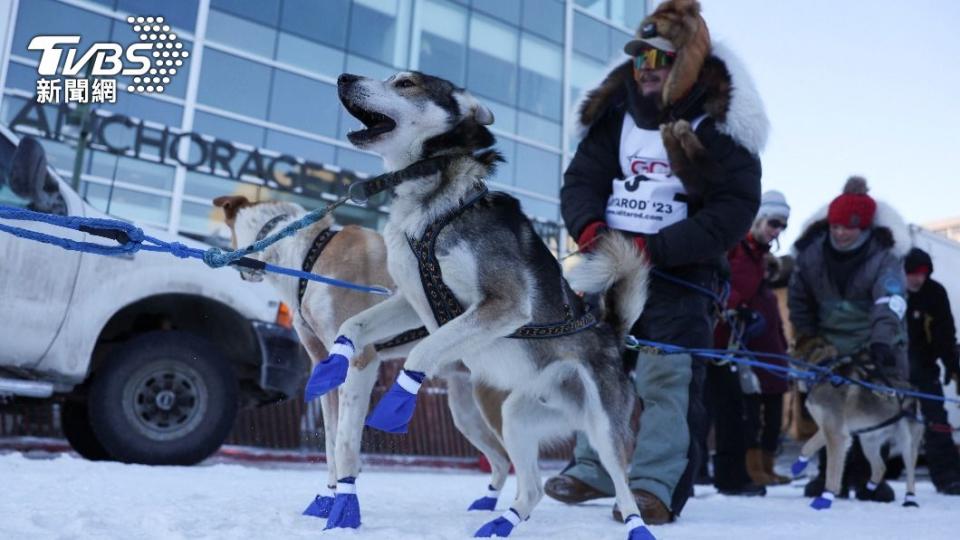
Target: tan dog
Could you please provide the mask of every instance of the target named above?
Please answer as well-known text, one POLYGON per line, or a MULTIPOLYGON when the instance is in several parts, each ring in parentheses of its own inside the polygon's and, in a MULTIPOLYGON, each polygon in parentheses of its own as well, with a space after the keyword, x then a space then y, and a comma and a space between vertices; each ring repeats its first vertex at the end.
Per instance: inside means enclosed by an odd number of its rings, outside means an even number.
MULTIPOLYGON (((403 358, 416 341, 405 345, 376 351, 373 345, 366 346, 352 358, 345 383, 335 392, 329 392, 321 397, 328 469, 328 488, 332 491, 344 478, 356 479, 360 470, 360 444, 364 422, 381 359, 403 358)), ((385 297, 313 282, 301 292, 297 278, 268 273, 265 278, 277 289, 283 301, 292 307, 295 328, 314 365, 326 359, 336 337, 339 326, 350 317, 382 301, 385 297)), ((387 251, 382 237, 374 231, 351 225, 323 238, 328 240, 310 270, 316 274, 364 285, 378 285, 394 289, 394 284, 387 271, 387 251)), ((442 374, 447 384, 449 406, 456 426, 489 460, 493 471, 487 496, 476 501, 471 509, 492 509, 509 472, 510 462, 498 438, 486 423, 475 402, 468 371, 461 365, 442 374)), ((300 205, 286 202, 252 203, 244 196, 223 196, 214 200, 214 205, 223 208, 226 224, 231 228, 234 247, 249 245, 258 238, 280 230, 306 213, 300 205)), ((299 269, 323 231, 337 228, 328 214, 323 220, 271 246, 255 257, 270 264, 299 269)), ((326 518, 333 500, 319 495, 305 514, 326 518)), ((262 272, 242 270, 245 279, 263 279, 262 272)))

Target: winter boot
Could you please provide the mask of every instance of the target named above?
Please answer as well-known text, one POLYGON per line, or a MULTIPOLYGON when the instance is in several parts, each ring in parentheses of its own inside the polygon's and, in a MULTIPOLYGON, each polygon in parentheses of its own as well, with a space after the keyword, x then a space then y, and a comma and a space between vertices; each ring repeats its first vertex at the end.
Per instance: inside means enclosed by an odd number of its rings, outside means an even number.
POLYGON ((785 476, 777 474, 774 469, 775 457, 773 453, 764 451, 762 454, 762 462, 764 471, 771 481, 769 485, 781 485, 790 483, 791 479, 785 476))
POLYGON ((855 494, 857 500, 889 503, 895 501, 895 494, 891 486, 884 480, 878 485, 869 482, 857 488, 855 494))
POLYGON ((775 483, 774 479, 766 473, 764 468, 763 453, 759 448, 749 448, 746 453, 745 460, 745 464, 746 472, 753 484, 760 486, 770 485, 775 483))

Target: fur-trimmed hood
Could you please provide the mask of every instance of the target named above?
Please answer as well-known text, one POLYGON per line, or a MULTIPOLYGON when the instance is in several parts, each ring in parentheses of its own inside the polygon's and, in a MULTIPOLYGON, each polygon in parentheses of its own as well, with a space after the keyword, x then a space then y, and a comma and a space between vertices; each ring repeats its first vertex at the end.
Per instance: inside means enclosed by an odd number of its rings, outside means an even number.
MULTIPOLYGON (((877 209, 870 232, 883 248, 891 248, 896 256, 903 257, 910 250, 912 243, 909 227, 898 211, 884 201, 876 200, 877 209)), ((808 246, 817 238, 829 234, 829 225, 827 219, 828 205, 824 205, 805 222, 803 232, 794 244, 793 249, 794 255, 808 246)))
MULTIPOLYGON (((762 101, 751 77, 735 53, 722 43, 713 43, 708 57, 704 63, 696 83, 687 98, 679 100, 673 108, 695 105, 688 101, 698 101, 707 115, 715 120, 719 131, 726 134, 754 154, 759 154, 765 146, 769 134, 770 124, 762 101)), ((632 61, 628 56, 615 61, 603 80, 592 90, 585 93, 577 107, 578 129, 581 135, 612 106, 622 105, 628 102, 628 92, 638 92, 632 71, 632 61)))

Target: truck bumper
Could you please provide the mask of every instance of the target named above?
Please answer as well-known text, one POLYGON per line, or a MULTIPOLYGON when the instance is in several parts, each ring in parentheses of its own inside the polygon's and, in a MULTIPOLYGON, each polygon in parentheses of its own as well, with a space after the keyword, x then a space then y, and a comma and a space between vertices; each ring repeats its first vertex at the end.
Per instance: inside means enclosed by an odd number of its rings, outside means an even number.
POLYGON ((310 362, 306 353, 293 330, 274 324, 261 321, 253 321, 253 327, 261 350, 260 377, 259 384, 262 389, 268 392, 278 392, 289 398, 297 395, 302 389, 308 374, 310 362))

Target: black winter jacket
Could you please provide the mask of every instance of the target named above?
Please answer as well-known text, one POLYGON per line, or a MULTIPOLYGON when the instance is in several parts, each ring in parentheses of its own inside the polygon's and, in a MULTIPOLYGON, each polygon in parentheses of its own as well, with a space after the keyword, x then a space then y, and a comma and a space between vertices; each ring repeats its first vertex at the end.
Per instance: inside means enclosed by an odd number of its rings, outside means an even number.
MULTIPOLYGON (((647 250, 653 265, 669 269, 696 264, 717 265, 720 258, 743 238, 751 225, 759 206, 761 169, 759 158, 751 154, 730 137, 718 131, 715 121, 708 118, 699 125, 695 133, 723 172, 723 177, 714 179, 701 196, 693 196, 689 208, 688 218, 647 237, 647 250)), ((595 221, 604 221, 607 201, 612 191, 612 178, 623 178, 619 160, 620 136, 624 114, 628 114, 626 99, 609 109, 591 128, 580 144, 564 175, 564 183, 561 193, 561 213, 568 230, 576 239, 586 226, 595 221)))
POLYGON ((946 290, 940 283, 928 277, 923 286, 916 292, 908 293, 908 309, 907 313, 911 370, 914 374, 921 374, 935 378, 938 371, 936 364, 937 359, 941 360, 948 372, 960 372, 956 342, 955 326, 946 290))

